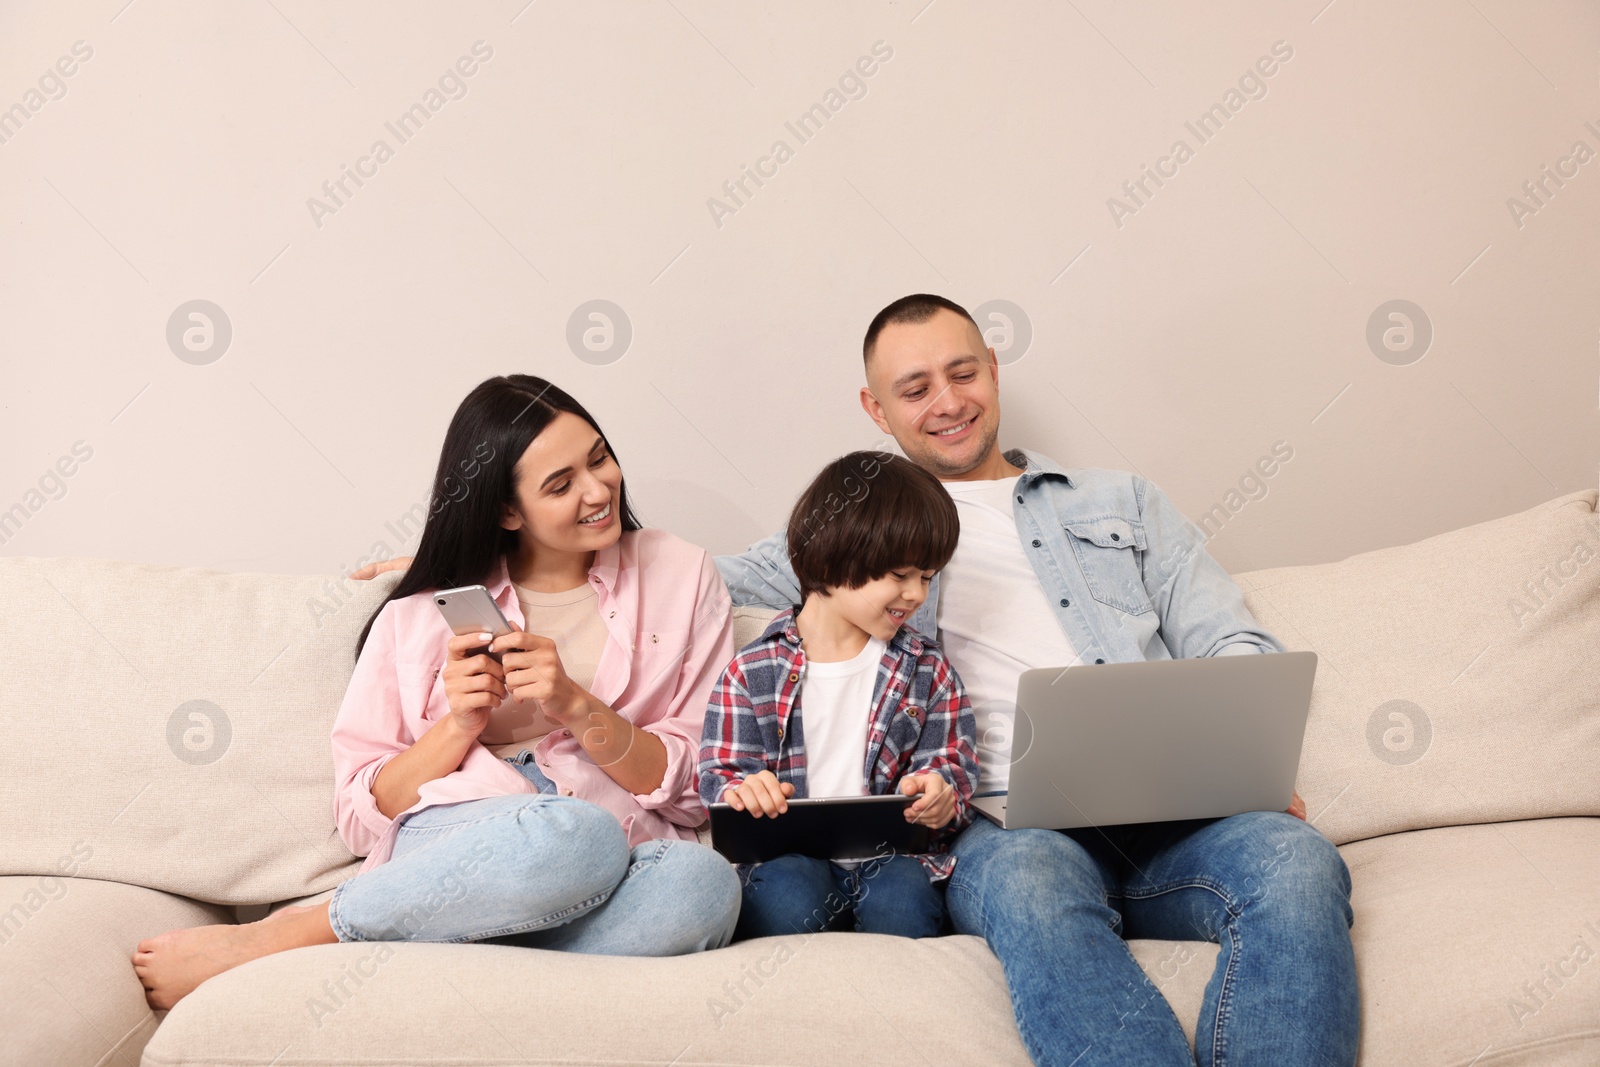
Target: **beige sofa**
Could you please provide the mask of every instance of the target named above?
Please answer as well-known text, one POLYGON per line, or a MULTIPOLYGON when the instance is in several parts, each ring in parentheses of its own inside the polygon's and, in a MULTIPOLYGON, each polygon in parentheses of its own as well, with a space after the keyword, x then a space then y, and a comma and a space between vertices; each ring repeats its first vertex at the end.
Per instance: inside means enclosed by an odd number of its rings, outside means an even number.
MULTIPOLYGON (((323 896, 359 866, 334 831, 328 731, 352 662, 352 639, 383 589, 308 577, 220 574, 103 561, 0 559, 0 713, 0 1061, 9 1064, 571 1064, 837 1064, 910 1059, 910 1043, 938 1064, 1025 1064, 998 964, 978 938, 912 942, 846 933, 756 941, 697 957, 666 960, 575 957, 493 945, 347 944, 300 950, 247 964, 206 983, 164 1018, 149 1012, 127 959, 138 939, 175 926, 249 919, 269 904, 323 896)), ((1316 825, 1340 846, 1353 874, 1365 1065, 1600 1064, 1600 537, 1593 491, 1563 497, 1518 515, 1337 563, 1239 574, 1252 610, 1292 648, 1317 650, 1322 662, 1298 783, 1316 825)), ((1132 949, 1191 1032, 1216 951, 1206 944, 1135 942, 1132 949)), ((764 616, 741 612, 742 637, 754 634, 764 616)))

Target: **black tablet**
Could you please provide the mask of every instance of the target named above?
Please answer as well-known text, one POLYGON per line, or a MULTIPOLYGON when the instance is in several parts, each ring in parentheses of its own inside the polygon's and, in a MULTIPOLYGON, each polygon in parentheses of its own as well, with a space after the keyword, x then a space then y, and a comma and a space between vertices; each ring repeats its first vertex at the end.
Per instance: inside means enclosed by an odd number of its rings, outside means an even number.
POLYGON ((925 852, 928 844, 928 827, 906 821, 903 811, 916 798, 898 793, 874 796, 788 799, 788 811, 774 818, 753 816, 721 802, 709 806, 713 847, 732 863, 758 863, 792 853, 828 860, 867 859, 892 853, 911 854, 925 852))

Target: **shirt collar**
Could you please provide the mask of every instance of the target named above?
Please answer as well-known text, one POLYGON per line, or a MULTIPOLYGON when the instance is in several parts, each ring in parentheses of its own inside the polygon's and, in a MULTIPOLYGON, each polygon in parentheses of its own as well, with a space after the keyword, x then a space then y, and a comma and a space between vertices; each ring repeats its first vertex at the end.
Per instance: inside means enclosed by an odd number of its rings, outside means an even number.
MULTIPOLYGON (((621 566, 620 555, 621 537, 616 542, 596 552, 595 557, 588 572, 591 583, 597 580, 608 596, 613 595, 621 566)), ((515 600, 507 559, 503 554, 498 559, 485 586, 497 604, 506 607, 506 598, 515 600)))
POLYGON ((1022 449, 1014 449, 1003 454, 1009 463, 1025 468, 1021 478, 1031 481, 1044 477, 1058 477, 1064 480, 1070 488, 1077 488, 1076 484, 1067 470, 1049 458, 1041 454, 1022 449))
POLYGON ((505 555, 498 558, 487 582, 486 587, 492 598, 503 607, 504 599, 511 587, 508 564, 505 555))

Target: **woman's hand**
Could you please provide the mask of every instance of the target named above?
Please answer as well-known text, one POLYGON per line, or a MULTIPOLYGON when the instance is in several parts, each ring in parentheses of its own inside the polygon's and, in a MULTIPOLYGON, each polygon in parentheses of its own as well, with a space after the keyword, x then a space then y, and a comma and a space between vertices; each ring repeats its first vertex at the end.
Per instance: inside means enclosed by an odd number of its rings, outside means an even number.
POLYGON ((544 636, 517 631, 495 639, 489 650, 501 654, 504 682, 511 695, 519 701, 537 701, 548 720, 575 732, 586 720, 586 713, 593 709, 591 695, 568 676, 562 664, 554 641, 544 636))
POLYGON ((787 798, 792 797, 795 791, 793 784, 780 781, 771 770, 763 770, 725 791, 721 799, 736 810, 748 812, 758 819, 764 815, 774 817, 787 811, 787 798))
POLYGON ((481 650, 489 644, 492 634, 480 633, 453 637, 448 643, 446 661, 442 675, 454 725, 475 738, 486 728, 491 714, 504 700, 507 692, 503 665, 481 650))
POLYGON ((954 819, 956 794, 945 778, 937 773, 928 772, 904 777, 899 782, 899 792, 906 795, 922 794, 921 798, 909 805, 905 814, 908 821, 919 823, 932 829, 941 829, 954 819))

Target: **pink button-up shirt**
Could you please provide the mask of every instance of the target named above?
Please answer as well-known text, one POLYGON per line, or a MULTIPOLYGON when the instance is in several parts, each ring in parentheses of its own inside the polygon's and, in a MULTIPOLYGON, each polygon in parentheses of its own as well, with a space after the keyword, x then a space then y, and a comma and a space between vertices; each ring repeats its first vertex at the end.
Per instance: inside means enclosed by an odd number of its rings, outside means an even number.
MULTIPOLYGON (((645 796, 631 793, 595 764, 569 732, 558 728, 534 745, 534 760, 563 794, 590 801, 612 813, 625 829, 630 846, 659 837, 690 839, 706 815, 697 792, 696 765, 709 694, 733 652, 729 595, 707 552, 659 529, 623 533, 616 544, 597 553, 589 573, 609 635, 589 691, 629 722, 657 737, 665 747, 668 765, 661 786, 645 796)), ((334 725, 332 743, 336 774, 335 815, 340 835, 353 854, 366 856, 363 872, 388 860, 403 816, 430 806, 538 791, 519 771, 476 742, 456 771, 420 786, 418 802, 392 820, 381 813, 371 791, 378 771, 450 712, 441 676, 451 632, 426 592, 387 603, 374 621, 334 725)), ((486 586, 508 620, 520 628, 524 619, 503 559, 486 586)))

